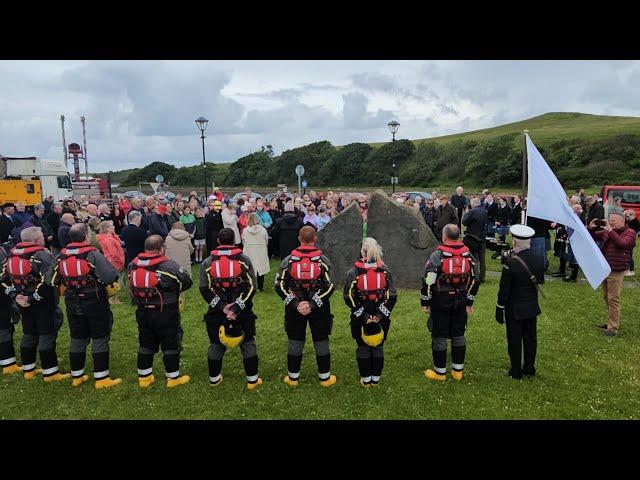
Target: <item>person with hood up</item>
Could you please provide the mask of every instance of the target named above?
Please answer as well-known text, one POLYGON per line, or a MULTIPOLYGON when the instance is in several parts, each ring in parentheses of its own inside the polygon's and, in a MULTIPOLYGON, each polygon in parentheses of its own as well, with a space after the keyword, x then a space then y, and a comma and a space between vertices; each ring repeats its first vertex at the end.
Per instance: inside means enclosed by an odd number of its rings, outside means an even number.
POLYGON ((180 222, 175 222, 172 227, 165 241, 165 255, 176 263, 191 276, 191 255, 194 250, 194 248, 191 242, 191 236, 186 230, 184 225, 180 222))

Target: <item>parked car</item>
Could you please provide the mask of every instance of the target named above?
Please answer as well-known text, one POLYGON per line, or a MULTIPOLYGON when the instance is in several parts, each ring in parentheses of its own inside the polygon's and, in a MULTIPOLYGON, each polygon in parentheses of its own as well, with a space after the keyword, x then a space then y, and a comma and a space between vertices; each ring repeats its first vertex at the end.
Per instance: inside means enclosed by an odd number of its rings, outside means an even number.
POLYGON ((417 196, 421 196, 424 200, 428 200, 432 198, 431 194, 427 192, 406 192, 406 194, 411 201, 414 201, 417 196))
POLYGON ((124 198, 130 199, 137 198, 146 198, 145 194, 139 191, 128 191, 123 194, 124 198))
MULTIPOLYGON (((277 192, 275 193, 266 194, 264 197, 267 202, 270 202, 275 198, 279 197, 280 193, 279 195, 277 192)), ((286 197, 293 200, 294 197, 292 193, 286 192, 285 193, 286 197)))
MULTIPOLYGON (((233 203, 234 201, 234 203, 244 195, 244 192, 237 192, 231 199, 233 203)), ((262 198, 262 195, 259 194, 255 192, 250 193, 255 200, 262 198)))

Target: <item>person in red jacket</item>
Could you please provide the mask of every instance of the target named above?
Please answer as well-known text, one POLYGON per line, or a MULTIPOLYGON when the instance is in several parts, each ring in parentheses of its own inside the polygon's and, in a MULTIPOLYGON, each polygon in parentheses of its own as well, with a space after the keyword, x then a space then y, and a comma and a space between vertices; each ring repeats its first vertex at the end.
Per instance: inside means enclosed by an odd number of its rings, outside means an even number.
POLYGON ((624 214, 616 212, 611 212, 602 229, 598 229, 595 219, 590 222, 589 230, 596 241, 601 242, 603 255, 611 267, 611 272, 603 283, 604 298, 608 311, 608 318, 607 323, 597 325, 606 336, 616 336, 618 331, 620 322, 620 300, 624 276, 629 267, 629 261, 631 257, 631 252, 636 242, 636 234, 634 230, 625 225, 624 214))

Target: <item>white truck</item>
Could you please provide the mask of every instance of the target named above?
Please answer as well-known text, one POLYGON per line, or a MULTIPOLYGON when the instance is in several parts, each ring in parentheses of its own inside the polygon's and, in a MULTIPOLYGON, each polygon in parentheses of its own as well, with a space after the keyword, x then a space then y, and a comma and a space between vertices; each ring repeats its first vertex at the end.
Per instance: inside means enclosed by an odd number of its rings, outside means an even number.
POLYGON ((0 155, 0 187, 0 193, 4 192, 5 198, 0 200, 13 202, 20 201, 31 207, 36 202, 40 202, 49 196, 53 196, 55 200, 61 200, 72 197, 72 185, 70 177, 64 162, 57 160, 41 159, 34 157, 4 157, 0 155), (38 190, 40 193, 39 198, 35 195, 38 190))

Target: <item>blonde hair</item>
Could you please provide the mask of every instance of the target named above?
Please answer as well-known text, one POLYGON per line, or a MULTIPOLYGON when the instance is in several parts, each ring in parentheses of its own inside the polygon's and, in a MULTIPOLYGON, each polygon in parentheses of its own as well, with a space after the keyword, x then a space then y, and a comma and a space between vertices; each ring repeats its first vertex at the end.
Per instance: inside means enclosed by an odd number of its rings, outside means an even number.
POLYGON ((382 258, 383 253, 382 248, 375 239, 371 237, 368 237, 363 240, 361 250, 361 254, 364 259, 369 263, 375 262, 384 265, 382 258))
POLYGON ((113 221, 109 220, 104 220, 106 221, 102 221, 99 225, 99 232, 103 234, 106 233, 108 233, 108 229, 113 225, 113 221))
POLYGON ((259 223, 257 215, 254 213, 250 213, 248 216, 248 220, 247 222, 248 226, 252 226, 260 224, 259 223))

